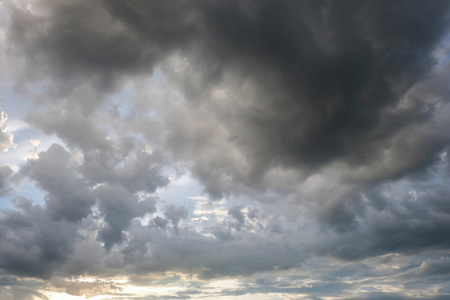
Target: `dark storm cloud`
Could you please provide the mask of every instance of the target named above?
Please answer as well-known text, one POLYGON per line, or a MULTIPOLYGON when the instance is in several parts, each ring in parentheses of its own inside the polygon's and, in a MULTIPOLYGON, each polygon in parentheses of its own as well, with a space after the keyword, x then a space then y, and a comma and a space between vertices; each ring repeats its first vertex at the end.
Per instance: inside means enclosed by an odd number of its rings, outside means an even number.
MULTIPOLYGON (((276 167, 301 169, 306 175, 337 160, 349 166, 373 168, 376 163, 390 161, 390 166, 376 172, 368 170, 359 180, 374 181, 394 178, 423 167, 433 162, 437 154, 448 142, 448 137, 439 127, 431 137, 425 129, 410 137, 412 125, 419 128, 436 114, 426 92, 412 107, 397 107, 402 99, 415 97, 406 93, 417 83, 425 78, 434 64, 432 51, 448 28, 447 1, 416 2, 408 1, 387 2, 377 1, 366 3, 355 1, 340 3, 321 1, 275 1, 163 2, 81 1, 61 2, 55 5, 43 0, 34 14, 16 9, 12 15, 8 36, 14 46, 20 46, 35 72, 46 72, 62 86, 94 80, 93 86, 103 89, 111 86, 124 75, 153 72, 153 67, 173 54, 186 58, 187 68, 178 75, 165 68, 169 79, 177 84, 189 100, 186 112, 169 110, 167 144, 177 157, 194 163, 192 171, 205 185, 206 191, 219 198, 222 193, 240 192, 239 187, 267 188, 263 177, 276 167), (223 98, 223 106, 218 107, 213 95, 216 88, 235 89, 237 94, 223 98), (220 155, 224 144, 232 148, 231 153, 220 155), (238 162, 240 156, 246 160, 244 169, 238 162), (210 118, 205 121, 191 118, 200 111, 198 118, 210 118), (401 159, 407 150, 407 159, 401 159), (218 124, 210 127, 211 121, 218 124)), ((58 126, 44 121, 34 119, 41 126, 58 126)))
POLYGON ((17 199, 18 210, 5 212, 0 219, 0 268, 10 274, 21 276, 28 276, 44 278, 49 278, 52 274, 54 270, 66 262, 72 252, 74 243, 80 238, 76 227, 64 222, 53 220, 45 209, 39 206, 32 205, 31 200, 23 199, 17 199))
MULTIPOLYGON (((351 206, 339 211, 334 211, 332 216, 327 216, 324 221, 328 223, 334 219, 334 224, 328 224, 325 228, 335 232, 323 240, 323 245, 318 247, 315 251, 325 253, 346 260, 355 260, 394 252, 408 254, 419 253, 424 250, 448 249, 450 245, 446 237, 450 231, 450 213, 441 207, 441 202, 450 197, 446 182, 448 178, 444 177, 444 181, 439 184, 431 183, 413 186, 414 190, 405 189, 388 185, 371 192, 364 196, 351 206), (429 200, 437 192, 441 201, 434 204, 429 200), (378 198, 373 201, 383 201, 384 205, 380 207, 378 204, 371 204, 372 198, 378 198)), ((433 263, 430 263, 430 273, 433 263)), ((427 268, 423 268, 424 273, 427 268)))
POLYGON ((120 81, 123 74, 134 75, 141 72, 150 72, 155 64, 171 50, 190 40, 194 16, 187 2, 183 3, 172 2, 168 3, 155 2, 151 3, 112 1, 98 1, 90 2, 78 1, 61 1, 56 4, 51 1, 40 1, 36 6, 36 11, 32 12, 15 8, 13 12, 9 29, 11 41, 19 47, 12 49, 24 53, 37 68, 30 69, 26 77, 36 79, 44 74, 52 76, 57 81, 59 88, 64 87, 66 92, 76 84, 82 83, 87 77, 98 89, 113 90, 116 82, 120 81))
MULTIPOLYGON (((181 73, 168 75, 181 83, 181 88, 191 101, 185 111, 177 110, 169 116, 168 146, 180 157, 194 161, 193 172, 204 184, 211 195, 219 197, 222 193, 239 192, 242 185, 260 189, 268 188, 263 176, 278 168, 300 170, 307 175, 335 161, 353 168, 367 168, 355 181, 371 182, 395 178, 431 164, 450 139, 444 127, 426 128, 427 122, 436 115, 436 104, 428 100, 436 96, 429 89, 421 92, 411 88, 427 76, 435 63, 431 52, 447 29, 447 3, 438 1, 425 4, 406 1, 393 3, 348 1, 343 5, 332 2, 229 2, 213 3, 205 7, 203 19, 206 28, 196 50, 185 54, 190 64, 181 73), (219 96, 221 88, 225 95, 219 96)), ((448 99, 445 92, 437 97, 448 99)))
MULTIPOLYGON (((449 141, 448 65, 433 56, 448 31, 450 1, 441 1, 157 1, 42 1, 36 1, 32 10, 13 8, 7 34, 10 51, 23 59, 20 87, 34 84, 38 92, 26 121, 49 134, 56 134, 72 151, 56 145, 39 154, 39 159, 25 163, 21 171, 47 192, 45 207, 25 205, 22 211, 6 213, 1 222, 0 267, 8 272, 46 278, 73 253, 76 223, 89 218, 96 202, 99 217, 93 240, 83 241, 90 249, 83 253, 80 242, 66 273, 84 274, 84 270, 94 270, 86 252, 98 258, 96 273, 116 268, 139 273, 177 271, 196 274, 203 279, 293 268, 313 253, 351 261, 393 252, 405 254, 447 249, 450 227, 447 152, 449 141), (175 162, 185 163, 212 198, 243 195, 260 202, 246 213, 238 204, 226 206, 225 219, 202 229, 202 235, 187 225, 190 213, 182 206, 168 205, 146 225, 137 219, 156 212, 156 198, 148 195, 169 184, 164 167, 175 162), (147 80, 153 73, 170 92, 150 96, 136 89, 129 95, 123 85, 147 80), (433 166, 447 171, 433 172, 433 166), (100 241, 108 251, 98 248, 100 241), (116 99, 122 91, 124 100, 116 99), (41 242, 48 235, 49 243, 41 242)), ((447 260, 440 270, 432 259, 421 266, 423 274, 447 274, 447 260)), ((0 189, 6 190, 11 168, 0 169, 0 189)), ((274 292, 307 293, 308 288, 278 288, 274 292)), ((389 294, 368 293, 382 298, 389 294)))

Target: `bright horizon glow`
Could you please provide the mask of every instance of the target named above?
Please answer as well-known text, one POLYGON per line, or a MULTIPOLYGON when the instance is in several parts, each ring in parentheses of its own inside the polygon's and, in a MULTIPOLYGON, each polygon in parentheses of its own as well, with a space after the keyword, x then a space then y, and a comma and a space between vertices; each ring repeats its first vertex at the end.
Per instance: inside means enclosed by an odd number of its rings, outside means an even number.
POLYGON ((64 293, 47 293, 46 296, 49 297, 49 300, 83 300, 87 299, 94 300, 99 300, 110 299, 119 298, 120 296, 99 295, 97 296, 87 298, 83 295, 84 296, 75 296, 64 293))

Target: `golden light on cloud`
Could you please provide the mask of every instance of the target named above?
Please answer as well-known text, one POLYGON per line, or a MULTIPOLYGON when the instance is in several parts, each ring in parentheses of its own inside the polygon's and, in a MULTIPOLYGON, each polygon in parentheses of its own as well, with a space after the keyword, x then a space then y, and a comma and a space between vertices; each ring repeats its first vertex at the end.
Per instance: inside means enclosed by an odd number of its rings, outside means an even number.
MULTIPOLYGON (((176 296, 177 293, 186 290, 186 287, 182 284, 172 284, 164 285, 152 284, 153 280, 162 280, 167 278, 158 276, 157 277, 150 279, 148 285, 134 285, 129 283, 127 279, 120 278, 110 279, 101 279, 93 277, 85 277, 68 280, 56 280, 52 282, 52 292, 45 293, 49 300, 85 300, 83 299, 96 300, 113 299, 118 298, 123 299, 123 297, 136 297, 138 298, 148 296, 164 296, 171 295, 176 296)), ((178 279, 183 277, 181 274, 180 277, 176 276, 178 279)))

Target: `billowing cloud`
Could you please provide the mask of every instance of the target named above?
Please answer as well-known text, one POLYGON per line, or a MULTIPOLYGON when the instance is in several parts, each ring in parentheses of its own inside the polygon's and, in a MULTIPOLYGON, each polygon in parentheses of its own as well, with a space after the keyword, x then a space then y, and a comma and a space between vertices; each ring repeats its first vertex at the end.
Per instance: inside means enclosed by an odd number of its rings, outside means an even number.
MULTIPOLYGON (((0 90, 11 119, 23 117, 28 126, 13 132, 16 144, 33 146, 33 157, 17 165, 10 156, 0 168, 0 195, 5 199, 0 216, 0 271, 8 288, 0 289, 0 297, 45 297, 57 292, 89 297, 99 295, 138 297, 127 290, 127 284, 175 288, 163 294, 148 290, 145 296, 157 298, 233 297, 270 299, 295 297, 355 299, 448 298, 449 251, 450 215, 449 163, 450 129, 448 38, 450 3, 446 1, 277 1, 72 1, 26 0, 3 3, 0 12, 8 20, 0 28, 2 57, 8 57, 12 84, 0 90), (32 277, 44 280, 42 286, 30 288, 19 279, 32 277)), ((14 148, 13 137, 6 129, 6 113, 0 110, 0 152, 14 148)))
POLYGON ((16 146, 13 141, 13 136, 11 133, 7 132, 7 126, 5 123, 8 118, 6 113, 0 108, 0 152, 6 152, 10 149, 8 148, 13 148, 16 146))
POLYGON ((73 248, 74 243, 80 238, 77 232, 77 228, 70 224, 50 219, 48 211, 39 206, 33 205, 31 201, 27 199, 17 199, 18 210, 8 212, 2 216, 0 223, 1 244, 0 267, 7 273, 28 277, 49 278, 57 267, 63 264, 69 258, 73 248))
POLYGON ((91 207, 94 202, 94 198, 91 194, 87 186, 73 168, 70 167, 70 154, 60 145, 54 144, 45 152, 41 152, 38 159, 28 161, 28 165, 23 170, 30 178, 35 180, 40 187, 49 192, 45 198, 48 209, 55 218, 60 218, 72 221, 76 221, 88 216, 92 212, 91 207))
POLYGON ((105 245, 106 249, 111 249, 113 244, 121 243, 124 239, 123 231, 131 224, 131 220, 137 217, 142 217, 148 213, 152 213, 156 211, 153 199, 148 199, 148 198, 140 200, 132 194, 120 186, 101 185, 95 191, 99 201, 99 212, 104 215, 105 224, 99 232, 99 238, 105 245))

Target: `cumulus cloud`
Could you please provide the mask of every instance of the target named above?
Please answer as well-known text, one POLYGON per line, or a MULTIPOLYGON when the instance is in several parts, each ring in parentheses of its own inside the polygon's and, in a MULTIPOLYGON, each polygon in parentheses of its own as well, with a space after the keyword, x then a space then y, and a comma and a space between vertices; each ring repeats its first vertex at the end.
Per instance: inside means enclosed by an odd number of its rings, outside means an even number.
MULTIPOLYGON (((345 6, 279 3, 261 2, 254 10, 255 17, 247 16, 245 10, 234 2, 208 7, 207 22, 212 41, 206 40, 203 52, 196 57, 187 55, 187 65, 182 72, 172 74, 187 96, 192 94, 183 109, 176 109, 170 114, 168 144, 179 157, 194 160, 193 172, 205 185, 207 191, 213 195, 240 192, 240 187, 265 188, 276 180, 274 188, 281 186, 286 178, 275 173, 278 168, 300 174, 290 179, 296 181, 303 180, 312 173, 334 163, 364 172, 358 179, 369 181, 391 179, 429 164, 436 157, 448 138, 445 130, 437 128, 424 121, 437 116, 435 105, 447 105, 442 101, 433 102, 433 92, 424 88, 420 92, 420 102, 414 101, 420 87, 416 86, 435 65, 430 53, 437 41, 424 32, 418 35, 408 34, 411 26, 418 26, 438 36, 445 31, 446 15, 429 26, 421 26, 425 15, 439 9, 441 3, 428 7, 418 15, 409 2, 402 3, 407 14, 400 25, 396 23, 396 5, 373 4, 376 14, 360 3, 350 1, 345 6), (385 20, 396 24, 386 35, 385 20), (227 22, 215 17, 227 10, 227 22), (421 44, 420 50, 409 45, 421 44), (416 102, 409 106, 401 102, 416 102), (358 25, 362 19, 365 26, 358 25)), ((447 94, 437 96, 446 98, 447 94)))
POLYGON ((185 219, 188 215, 188 211, 183 207, 177 207, 172 204, 165 208, 164 214, 167 220, 169 220, 172 224, 176 232, 178 232, 178 225, 181 219, 185 219))
POLYGON ((99 239, 104 243, 106 249, 110 249, 115 244, 121 243, 125 238, 123 231, 131 224, 131 220, 137 217, 142 217, 149 213, 152 213, 156 211, 154 201, 152 198, 139 199, 121 186, 115 185, 101 185, 94 190, 99 200, 99 211, 104 217, 105 225, 98 231, 99 239))
POLYGON ((31 201, 27 199, 17 199, 18 210, 10 211, 3 215, 0 221, 0 230, 1 240, 0 247, 1 251, 0 260, 0 265, 3 270, 11 274, 28 277, 49 278, 55 269, 65 263, 72 252, 74 243, 79 239, 76 226, 52 219, 46 210, 39 206, 33 205, 31 201))
MULTIPOLYGON (((167 146, 177 158, 192 161, 192 173, 204 183, 207 193, 219 197, 223 194, 240 193, 248 189, 280 188, 285 178, 274 170, 294 173, 293 181, 303 180, 321 168, 337 163, 361 173, 357 178, 366 182, 392 179, 430 164, 448 141, 445 120, 437 120, 432 125, 426 120, 439 118, 436 108, 447 109, 442 94, 435 95, 421 83, 430 73, 434 63, 432 53, 446 29, 445 1, 422 5, 405 2, 393 4, 374 3, 369 5, 350 0, 345 5, 280 2, 276 5, 270 1, 242 4, 235 2, 204 4, 183 3, 147 4, 109 2, 105 6, 81 1, 51 5, 44 1, 32 12, 18 10, 11 16, 10 39, 25 50, 40 54, 23 53, 31 60, 38 59, 36 71, 42 66, 56 80, 62 81, 58 88, 82 80, 79 74, 90 74, 110 87, 122 75, 152 72, 155 64, 164 61, 165 76, 183 93, 187 103, 166 110, 167 146), (404 12, 401 23, 396 14, 400 9, 404 12), (90 11, 82 19, 77 17, 82 11, 90 11), (178 59, 169 59, 169 53, 176 53, 178 59), (27 21, 40 26, 23 26, 27 21)), ((58 132, 60 137, 86 148, 104 141, 104 136, 89 117, 90 109, 105 97, 95 94, 67 102, 75 113, 56 111, 51 119, 45 117, 51 111, 34 112, 28 119, 48 132, 58 132)), ((66 101, 55 98, 58 107, 65 106, 66 101)), ((106 88, 101 84, 92 84, 99 88, 106 88)))
POLYGON ((45 152, 39 153, 39 158, 35 160, 29 160, 23 168, 23 172, 32 179, 35 180, 40 187, 48 192, 45 198, 47 207, 53 216, 58 219, 65 219, 71 221, 77 221, 88 216, 91 212, 91 207, 95 200, 84 179, 78 173, 75 168, 70 166, 70 161, 71 155, 60 145, 54 144, 45 152))
POLYGON ((11 148, 15 148, 16 146, 13 141, 13 136, 12 134, 7 132, 7 125, 4 123, 6 122, 8 118, 6 113, 0 108, 0 152, 7 152, 11 148))
MULTIPOLYGON (((17 176, 9 166, 0 166, 0 195, 7 195, 16 176, 23 177, 23 187, 32 183, 43 195, 42 199, 25 201, 19 190, 11 198, 18 204, 17 210, 6 209, 0 216, 0 269, 7 275, 51 279, 51 275, 143 276, 175 272, 202 282, 219 278, 246 277, 246 284, 202 296, 239 296, 257 293, 330 297, 335 290, 344 299, 356 296, 349 291, 358 287, 358 298, 407 298, 411 295, 401 290, 382 288, 376 276, 389 276, 389 286, 407 285, 417 273, 435 279, 420 297, 435 297, 450 294, 450 290, 436 289, 448 272, 450 217, 449 124, 448 52, 449 1, 300 1, 102 1, 62 1, 36 0, 25 5, 8 1, 4 51, 16 62, 14 91, 30 105, 23 118, 36 133, 16 132, 35 147, 47 148, 22 164, 17 176), (339 282, 301 270, 304 264, 312 270, 333 271, 339 282), (388 268, 376 257, 394 257, 402 272, 388 268), (46 140, 49 135, 59 140, 51 146, 46 140), (273 272, 287 277, 279 279, 268 278, 273 272), (356 278, 367 278, 371 286, 365 286, 356 278), (180 174, 191 179, 184 184, 180 174)), ((120 294, 122 290, 101 280, 88 283, 62 281, 53 285, 74 295, 120 294)), ((6 114, 0 109, 0 152, 14 148, 13 137, 6 129, 6 114)), ((190 286, 193 297, 204 284, 190 286)))

